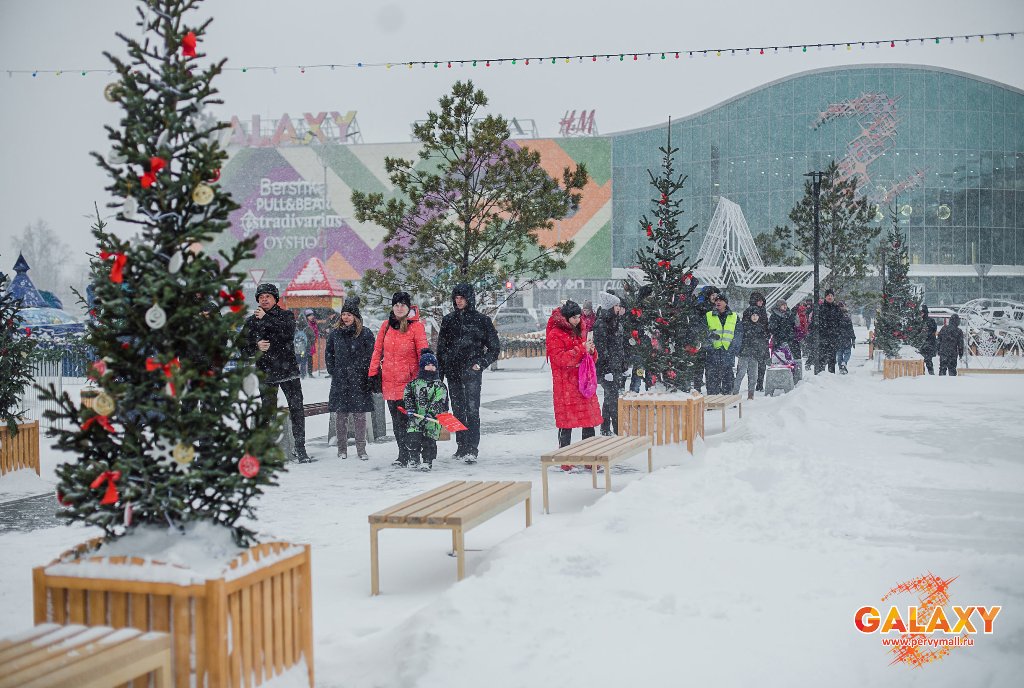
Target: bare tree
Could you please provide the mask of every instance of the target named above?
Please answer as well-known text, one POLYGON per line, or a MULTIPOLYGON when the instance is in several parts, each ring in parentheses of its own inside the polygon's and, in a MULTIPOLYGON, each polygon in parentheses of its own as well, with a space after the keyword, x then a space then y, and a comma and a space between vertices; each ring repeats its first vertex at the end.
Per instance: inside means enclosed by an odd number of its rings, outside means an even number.
POLYGON ((67 281, 72 254, 70 247, 57 234, 45 220, 39 219, 25 226, 20 236, 15 236, 10 240, 15 252, 20 252, 31 267, 30 277, 38 289, 53 292, 71 311, 74 307, 74 298, 67 281))

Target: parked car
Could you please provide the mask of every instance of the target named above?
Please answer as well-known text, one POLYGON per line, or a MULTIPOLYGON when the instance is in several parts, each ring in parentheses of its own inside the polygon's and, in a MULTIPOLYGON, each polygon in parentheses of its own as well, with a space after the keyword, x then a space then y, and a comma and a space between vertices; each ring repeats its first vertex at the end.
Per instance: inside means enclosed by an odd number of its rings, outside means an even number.
POLYGON ((500 335, 515 335, 536 332, 542 329, 536 318, 524 309, 523 312, 511 311, 506 309, 496 315, 494 319, 495 328, 500 335))

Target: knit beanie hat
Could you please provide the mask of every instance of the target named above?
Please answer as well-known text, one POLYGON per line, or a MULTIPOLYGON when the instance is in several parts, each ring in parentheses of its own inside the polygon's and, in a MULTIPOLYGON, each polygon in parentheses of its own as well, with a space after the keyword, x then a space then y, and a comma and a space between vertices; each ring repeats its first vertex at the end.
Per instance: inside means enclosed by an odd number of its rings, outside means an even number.
POLYGON ((582 315, 582 308, 575 302, 571 300, 567 300, 560 308, 561 313, 566 320, 576 315, 582 315))
POLYGON ((610 311, 613 307, 621 304, 620 298, 613 294, 606 292, 602 292, 597 295, 598 306, 606 311, 610 311))
POLYGON ((271 295, 276 301, 280 301, 279 291, 276 285, 269 283, 261 283, 256 290, 256 298, 265 293, 271 295))
POLYGON ((412 304, 411 297, 409 293, 404 291, 399 291, 394 294, 392 300, 392 306, 396 305, 400 303, 405 304, 406 306, 411 308, 412 304))
POLYGON ((362 320, 359 309, 360 299, 357 295, 345 297, 345 299, 340 313, 349 313, 361 320, 362 320))
POLYGON ((436 369, 439 364, 436 356, 430 348, 423 348, 421 352, 419 363, 419 367, 422 371, 427 365, 433 365, 436 369))

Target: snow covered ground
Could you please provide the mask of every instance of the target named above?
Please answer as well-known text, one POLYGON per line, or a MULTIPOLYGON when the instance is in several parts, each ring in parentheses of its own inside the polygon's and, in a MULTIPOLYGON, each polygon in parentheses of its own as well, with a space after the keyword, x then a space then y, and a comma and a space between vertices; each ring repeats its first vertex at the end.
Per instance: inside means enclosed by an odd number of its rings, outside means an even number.
MULTIPOLYGON (((722 434, 717 411, 707 416, 707 437, 692 457, 676 445, 655 449, 655 473, 647 475, 641 455, 615 470, 613 494, 591 489, 589 475, 552 474, 552 515, 540 514, 539 454, 555 446, 549 376, 540 359, 511 360, 485 377, 481 461, 474 467, 449 459, 455 442, 439 444, 439 459, 432 474, 390 468, 394 444, 370 444, 370 462, 340 461, 325 443, 326 415, 311 420, 307 448, 320 462, 294 466, 260 505, 261 538, 313 543, 317 685, 326 687, 401 686, 588 686, 1016 686, 1024 670, 1024 375, 986 375, 882 381, 857 348, 849 376, 822 375, 805 381, 792 394, 745 403, 742 422, 730 410, 728 430, 722 434), (898 583, 929 572, 952 579, 952 605, 1003 605, 993 633, 921 669, 894 665, 877 635, 861 635, 853 624, 856 609, 873 604, 898 583), (534 484, 534 525, 525 530, 521 506, 499 515, 467 535, 467 579, 457 585, 449 537, 445 532, 392 530, 381 533, 381 596, 370 598, 368 514, 451 479, 531 479, 534 484)), ((30 568, 92 535, 79 525, 0 533, 0 624, 11 631, 32 624, 30 568)), ((0 500, 52 490, 52 468, 63 456, 45 449, 43 478, 16 474, 0 480, 0 500)), ((326 398, 329 380, 306 380, 307 401, 326 398)), ((271 685, 298 685, 298 671, 271 685)), ((897 605, 918 603, 904 594, 897 605)))

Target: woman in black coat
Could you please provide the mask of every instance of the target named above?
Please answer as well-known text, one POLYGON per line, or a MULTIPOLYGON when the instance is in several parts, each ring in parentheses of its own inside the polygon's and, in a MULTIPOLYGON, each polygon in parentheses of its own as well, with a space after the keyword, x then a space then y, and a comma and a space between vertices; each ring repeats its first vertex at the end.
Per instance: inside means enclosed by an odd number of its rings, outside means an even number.
POLYGON ((348 427, 350 418, 353 424, 358 458, 367 461, 366 444, 366 413, 372 411, 373 405, 368 373, 375 342, 374 335, 363 327, 360 313, 358 297, 350 297, 345 300, 337 327, 328 336, 325 351, 325 365, 331 377, 331 384, 328 407, 329 411, 337 414, 338 456, 343 459, 347 458, 348 427))

